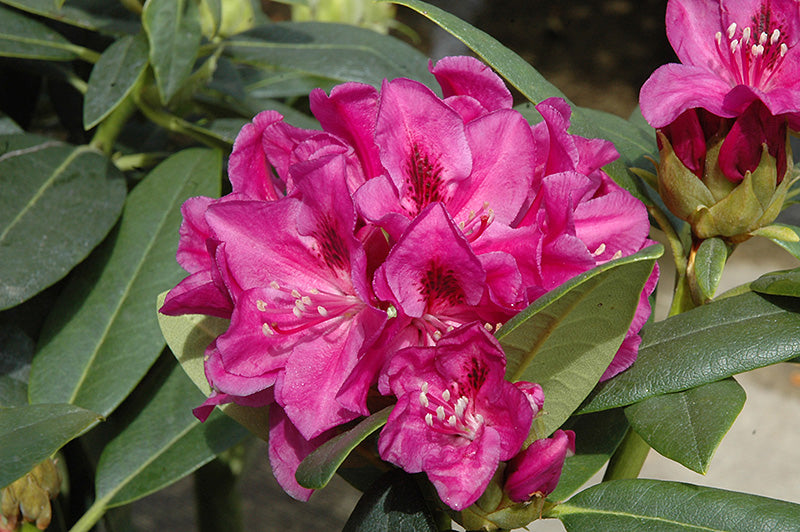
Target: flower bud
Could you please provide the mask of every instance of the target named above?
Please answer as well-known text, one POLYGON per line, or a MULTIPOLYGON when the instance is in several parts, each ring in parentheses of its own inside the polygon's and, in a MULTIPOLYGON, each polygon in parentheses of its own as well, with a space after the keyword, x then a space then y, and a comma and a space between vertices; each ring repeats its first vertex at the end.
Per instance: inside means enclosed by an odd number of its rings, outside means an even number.
POLYGON ((535 498, 542 498, 553 491, 558 484, 565 458, 575 453, 575 434, 571 431, 557 430, 552 437, 538 440, 534 442, 510 461, 506 469, 506 480, 504 488, 509 498, 516 502, 525 502, 535 498))
POLYGON ((660 160, 658 168, 658 190, 665 204, 673 214, 689 223, 695 235, 702 239, 721 236, 732 242, 743 241, 774 221, 781 209, 788 189, 797 177, 785 178, 792 175, 792 164, 785 118, 772 116, 762 103, 756 101, 735 121, 721 119, 701 110, 691 110, 683 113, 675 122, 657 132, 660 149, 660 160))
POLYGON ((21 521, 32 522, 41 530, 46 529, 52 518, 50 499, 55 498, 60 490, 61 479, 52 459, 48 459, 33 468, 30 472, 4 488, 0 493, 0 531, 7 530, 15 530, 21 521))

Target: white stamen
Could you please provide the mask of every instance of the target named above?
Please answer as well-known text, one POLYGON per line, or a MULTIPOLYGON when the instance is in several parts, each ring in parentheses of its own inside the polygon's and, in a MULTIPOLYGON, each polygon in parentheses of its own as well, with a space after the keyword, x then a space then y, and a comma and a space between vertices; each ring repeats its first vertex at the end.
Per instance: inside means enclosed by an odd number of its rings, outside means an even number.
POLYGON ((434 341, 438 341, 441 339, 442 335, 441 331, 437 330, 433 332, 432 336, 434 340, 434 341))
POLYGON ((430 412, 425 415, 425 421, 428 426, 432 427, 433 426, 433 422, 432 415, 430 412))
POLYGON ((297 299, 296 301, 295 299, 295 308, 296 308, 301 311, 301 312, 305 310, 305 306, 302 300, 301 299, 297 299))
POLYGON ((745 44, 747 44, 750 38, 751 33, 751 29, 750 27, 746 27, 743 31, 742 42, 745 44))
POLYGON ((320 293, 318 289, 314 288, 313 287, 310 291, 311 294, 314 295, 318 295, 320 293))
POLYGON ((425 382, 423 382, 421 389, 423 393, 427 393, 429 389, 429 382, 428 384, 426 380, 425 382))
POLYGON ((426 408, 429 406, 429 401, 425 392, 420 392, 419 397, 419 401, 422 406, 426 408))
POLYGON ((499 322, 495 325, 495 332, 496 332, 501 328, 503 324, 499 322))
POLYGON ((486 209, 488 209, 489 205, 489 202, 487 201, 486 200, 483 204, 483 208, 486 209))
POLYGON ((280 285, 275 281, 274 280, 269 283, 269 285, 270 287, 277 290, 278 289, 280 289, 280 285))
POLYGON ((458 399, 454 408, 456 416, 460 418, 464 416, 463 415, 467 405, 467 398, 463 396, 458 399))
POLYGON ((753 56, 757 57, 764 54, 764 46, 762 45, 755 45, 751 48, 751 52, 753 56))
POLYGON ((448 402, 450 401, 451 395, 449 389, 445 389, 442 393, 442 397, 444 401, 448 402))
POLYGON ((301 296, 301 294, 295 289, 294 288, 291 292, 291 296, 296 299, 299 299, 301 296))
POLYGON ((729 39, 732 39, 735 33, 737 26, 738 25, 734 22, 735 23, 731 23, 727 29, 727 34, 729 39))
POLYGON ((263 323, 265 324, 262 324, 262 333, 266 336, 272 336, 273 332, 267 323, 263 323))
POLYGON ((487 332, 492 332, 493 326, 489 323, 484 323, 484 327, 487 332))
POLYGON ((476 414, 476 419, 479 424, 483 424, 485 420, 485 418, 480 414, 476 414))
POLYGON ((443 422, 445 418, 445 414, 443 406, 439 405, 436 409, 436 415, 438 420, 443 422))
POLYGON ((327 309, 325 307, 321 306, 317 306, 317 310, 319 314, 323 317, 327 317, 328 313, 327 309))
POLYGON ((256 302, 256 306, 259 311, 264 312, 266 309, 266 303, 262 300, 257 300, 256 302))
POLYGON ((735 39, 731 41, 730 45, 730 49, 731 53, 735 53, 738 49, 739 41, 735 39))
POLYGON ((458 223, 458 225, 459 229, 463 231, 465 227, 465 222, 462 221, 458 223))
POLYGON ((788 50, 788 45, 787 47, 786 43, 782 43, 780 47, 780 53, 781 57, 785 56, 788 50))
POLYGON ((770 39, 770 44, 774 44, 779 40, 780 36, 780 30, 776 28, 772 33, 770 39))
POLYGON ((309 296, 303 296, 301 299, 302 302, 306 305, 311 305, 311 300, 309 296))
POLYGON ((592 255, 596 257, 601 255, 605 252, 606 248, 606 244, 605 243, 601 243, 598 247, 592 254, 592 255))
POLYGON ((455 427, 457 423, 457 421, 456 416, 452 415, 447 419, 447 424, 451 427, 455 427))
POLYGON ((723 32, 719 31, 715 33, 715 38, 717 45, 720 45, 721 43, 722 37, 722 33, 723 32))
POLYGON ((760 35, 759 40, 759 44, 764 44, 767 42, 768 38, 768 36, 766 32, 762 32, 760 35))
POLYGON ((301 316, 301 310, 297 307, 295 306, 292 310, 292 311, 295 316, 295 317, 300 318, 301 316))
POLYGON ((613 255, 611 260, 615 260, 621 258, 622 256, 622 252, 623 251, 619 250, 613 255))
POLYGON ((397 310, 394 306, 390 305, 389 306, 386 310, 387 316, 390 319, 395 318, 397 315, 397 310))

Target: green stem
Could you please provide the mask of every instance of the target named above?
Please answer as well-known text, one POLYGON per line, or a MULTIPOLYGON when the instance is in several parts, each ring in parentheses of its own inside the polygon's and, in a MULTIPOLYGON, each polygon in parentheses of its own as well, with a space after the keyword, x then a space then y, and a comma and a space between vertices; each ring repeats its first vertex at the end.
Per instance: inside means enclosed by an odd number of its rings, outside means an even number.
POLYGON ((112 152, 114 144, 117 138, 126 124, 128 120, 137 109, 136 105, 132 97, 128 96, 116 109, 99 124, 91 141, 90 145, 108 155, 112 152))
POLYGON ((70 530, 70 532, 89 532, 92 528, 103 516, 106 511, 106 507, 108 503, 113 496, 113 492, 112 494, 102 499, 96 500, 78 521, 70 530))
POLYGON ((69 43, 63 47, 74 53, 81 59, 85 61, 93 64, 97 62, 100 58, 100 54, 90 49, 77 45, 69 43))
POLYGON ((610 460, 604 476, 603 481, 607 481, 619 479, 630 479, 637 478, 650 449, 649 445, 630 427, 627 433, 619 446, 610 460))
POLYGON ((153 106, 141 98, 136 101, 139 108, 148 119, 167 130, 187 136, 209 147, 222 149, 223 151, 230 152, 232 146, 228 143, 214 136, 202 129, 189 122, 184 120, 177 116, 153 106))
POLYGON ((155 165, 169 156, 170 152, 152 152, 150 153, 141 153, 125 155, 120 155, 113 158, 113 161, 116 167, 123 172, 135 169, 149 168, 155 165))
POLYGON ((237 476, 225 462, 217 458, 195 472, 194 477, 195 496, 199 530, 201 532, 216 532, 220 530, 239 532, 244 530, 242 515, 241 499, 236 488, 237 476))
POLYGON ((686 273, 687 262, 686 254, 680 238, 672 226, 664 213, 656 205, 650 205, 648 209, 649 214, 653 217, 661 229, 665 234, 673 255, 673 259, 678 276, 686 273))
POLYGON ((683 275, 679 275, 676 280, 675 292, 672 301, 668 316, 669 317, 673 316, 697 307, 692 298, 691 291, 688 278, 685 273, 683 275))

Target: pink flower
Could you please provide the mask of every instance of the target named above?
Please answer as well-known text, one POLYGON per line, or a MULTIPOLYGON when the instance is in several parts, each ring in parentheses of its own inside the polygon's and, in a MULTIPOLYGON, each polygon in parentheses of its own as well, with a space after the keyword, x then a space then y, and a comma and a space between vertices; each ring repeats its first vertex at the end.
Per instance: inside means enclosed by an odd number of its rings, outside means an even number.
POLYGON ((510 499, 515 502, 526 502, 535 496, 543 497, 555 490, 561 474, 565 458, 574 454, 575 450, 575 435, 573 431, 558 430, 549 438, 541 439, 534 442, 510 461, 507 466, 505 473, 506 478, 504 488, 510 499))
POLYGON ((477 323, 456 330, 441 339, 435 347, 408 348, 398 352, 387 365, 389 387, 398 400, 379 439, 379 450, 381 457, 411 473, 425 472, 444 503, 458 511, 474 503, 485 489, 501 461, 509 459, 518 452, 529 432, 533 416, 528 397, 519 388, 504 379, 505 357, 497 341, 477 323))
POLYGON ((719 117, 732 118, 739 116, 755 101, 761 101, 772 116, 786 115, 793 130, 800 124, 800 88, 797 83, 800 66, 800 50, 794 50, 800 36, 800 13, 796 0, 722 0, 715 2, 704 0, 669 0, 666 21, 668 38, 682 64, 670 64, 660 67, 643 85, 640 96, 641 110, 646 119, 654 128, 661 128, 673 122, 685 111, 695 108, 702 108, 719 117))

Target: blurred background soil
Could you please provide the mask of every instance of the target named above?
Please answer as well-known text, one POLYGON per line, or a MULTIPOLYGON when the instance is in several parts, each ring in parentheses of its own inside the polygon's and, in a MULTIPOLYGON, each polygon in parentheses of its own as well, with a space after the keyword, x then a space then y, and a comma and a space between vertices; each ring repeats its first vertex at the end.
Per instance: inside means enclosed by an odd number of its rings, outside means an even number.
MULTIPOLYGON (((676 60, 663 31, 666 0, 428 0, 481 28, 527 60, 577 104, 628 117, 637 104, 639 87, 659 65, 676 60)), ((750 396, 744 411, 718 453, 709 475, 703 478, 652 452, 643 472, 645 476, 679 480, 756 493, 800 502, 800 449, 797 445, 798 432, 793 421, 800 417, 800 371, 786 363, 747 374, 740 380, 750 396), (759 469, 755 455, 769 455, 766 466, 759 469)), ((239 489, 244 498, 245 530, 290 532, 341 530, 360 494, 338 477, 306 503, 295 502, 277 486, 267 466, 266 445, 260 445, 251 469, 244 476, 239 489)), ((137 530, 188 531, 197 530, 191 478, 187 478, 170 488, 135 503, 131 509, 137 530)), ((763 271, 800 266, 797 262, 768 243, 755 242, 740 249, 726 275, 730 286, 751 280, 763 271)), ((416 31, 421 40, 417 45, 432 58, 468 53, 461 43, 420 15, 399 6, 398 20, 416 31)), ((265 0, 264 7, 274 19, 288 18, 287 7, 265 0)), ((564 530, 558 521, 534 522, 532 531, 564 530)), ((669 261, 664 262, 661 269, 669 277, 669 261)))

